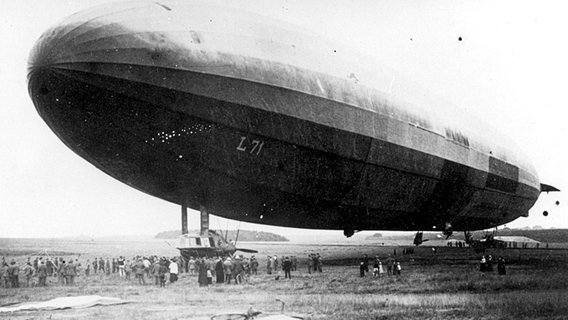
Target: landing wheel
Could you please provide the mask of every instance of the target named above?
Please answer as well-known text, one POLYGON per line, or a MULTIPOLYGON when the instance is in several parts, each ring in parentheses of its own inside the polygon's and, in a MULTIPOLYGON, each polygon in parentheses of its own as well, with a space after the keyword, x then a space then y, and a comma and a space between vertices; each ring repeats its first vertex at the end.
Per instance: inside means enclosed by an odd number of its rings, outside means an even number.
POLYGON ((348 238, 354 235, 354 233, 355 233, 353 229, 345 229, 343 233, 344 233, 344 235, 348 238))

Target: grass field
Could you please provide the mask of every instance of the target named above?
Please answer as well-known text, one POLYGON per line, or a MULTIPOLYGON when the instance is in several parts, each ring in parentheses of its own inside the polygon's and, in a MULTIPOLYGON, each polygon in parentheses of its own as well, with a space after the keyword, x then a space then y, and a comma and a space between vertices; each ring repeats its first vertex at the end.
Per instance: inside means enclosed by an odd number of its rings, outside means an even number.
MULTIPOLYGON (((198 287, 196 277, 182 273, 178 282, 164 289, 151 285, 144 286, 120 278, 115 274, 109 276, 95 275, 78 277, 75 287, 64 287, 53 284, 46 288, 0 289, 0 304, 28 301, 41 301, 63 296, 89 295, 93 294, 121 298, 133 302, 125 305, 42 312, 22 312, 0 315, 9 319, 207 319, 214 314, 226 312, 245 312, 252 304, 256 309, 274 312, 281 310, 276 298, 286 302, 286 312, 303 315, 310 319, 566 319, 568 312, 568 250, 525 249, 492 249, 487 252, 495 257, 501 255, 508 261, 507 275, 501 277, 495 273, 479 273, 477 261, 480 255, 469 249, 438 247, 435 254, 430 247, 417 247, 413 255, 401 255, 403 247, 358 245, 307 245, 287 243, 250 243, 242 246, 258 249, 262 268, 268 254, 306 256, 311 252, 319 252, 324 258, 324 273, 307 274, 304 260, 300 258, 300 265, 292 280, 275 280, 274 276, 266 275, 263 268, 258 276, 252 276, 246 285, 215 285, 205 288, 198 287), (385 258, 396 250, 403 269, 400 277, 373 278, 369 276, 359 278, 358 262, 363 254, 385 258)), ((176 250, 158 240, 130 241, 103 241, 0 239, 0 247, 7 260, 14 258, 22 263, 33 252, 57 252, 67 258, 78 258, 83 263, 96 257, 130 256, 151 254, 171 256, 177 255, 176 250)))

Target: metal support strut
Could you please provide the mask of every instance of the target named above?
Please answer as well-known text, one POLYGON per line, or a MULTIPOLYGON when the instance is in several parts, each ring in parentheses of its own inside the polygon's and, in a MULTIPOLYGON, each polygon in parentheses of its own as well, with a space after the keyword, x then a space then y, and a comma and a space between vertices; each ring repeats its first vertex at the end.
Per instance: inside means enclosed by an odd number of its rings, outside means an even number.
POLYGON ((209 229, 209 217, 208 212, 206 207, 201 205, 200 207, 201 229, 201 231, 200 229, 201 234, 207 234, 209 229))
POLYGON ((181 229, 182 235, 186 234, 188 233, 188 229, 187 210, 187 206, 184 204, 182 204, 181 209, 181 229))

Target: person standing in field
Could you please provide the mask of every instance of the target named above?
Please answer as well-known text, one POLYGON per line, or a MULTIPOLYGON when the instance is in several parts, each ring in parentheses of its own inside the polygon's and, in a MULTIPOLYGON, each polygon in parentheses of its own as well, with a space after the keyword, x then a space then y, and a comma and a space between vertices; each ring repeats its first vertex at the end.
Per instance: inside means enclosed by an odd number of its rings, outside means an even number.
POLYGON ((183 260, 184 260, 182 256, 180 255, 179 257, 175 258, 178 265, 178 274, 184 273, 185 269, 184 266, 185 264, 183 260))
MULTIPOLYGON (((144 268, 146 275, 149 279, 150 276, 151 268, 152 263, 150 261, 148 257, 144 257, 142 261, 143 261, 144 268)), ((157 260, 157 256, 153 258, 156 260, 157 260)))
POLYGON ((505 259, 501 256, 499 256, 497 262, 497 267, 499 276, 500 275, 505 275, 506 273, 505 263, 505 259))
POLYGON ((364 254, 363 258, 364 268, 366 273, 369 272, 369 259, 367 254, 364 254))
POLYGON ((98 267, 99 273, 100 273, 104 274, 105 272, 105 265, 104 261, 102 257, 100 257, 98 261, 98 267))
POLYGON ((257 259, 256 259, 254 255, 251 258, 250 262, 251 274, 253 275, 257 275, 257 272, 259 264, 257 259))
POLYGON ((480 262, 480 270, 481 272, 485 272, 486 270, 486 260, 485 256, 482 256, 480 262))
POLYGON ((489 255, 486 261, 486 271, 491 272, 493 272, 493 259, 491 255, 489 255))
POLYGON ((198 270, 198 280, 199 286, 208 286, 207 272, 208 270, 207 264, 204 258, 203 257, 197 261, 196 262, 196 266, 198 270))
MULTIPOLYGON (((47 275, 51 277, 55 268, 53 267, 55 267, 52 260, 49 258, 47 258, 45 264, 45 265, 47 269, 47 275)), ((39 269, 39 266, 38 267, 39 269)))
POLYGON ((285 278, 291 279, 291 275, 292 263, 289 257, 285 257, 283 262, 282 265, 285 274, 285 278))
POLYGON ((59 263, 57 273, 58 277, 58 281, 60 285, 66 285, 66 276, 65 272, 66 266, 65 260, 63 260, 61 259, 59 263))
POLYGON ((267 256, 267 266, 266 264, 267 270, 267 274, 272 274, 272 271, 274 266, 274 262, 272 257, 271 256, 267 256))
POLYGON ((112 270, 111 271, 111 266, 109 258, 107 256, 105 266, 105 273, 108 277, 110 275, 112 270))
POLYGON ((219 257, 218 257, 215 265, 216 277, 216 282, 217 284, 221 284, 224 283, 225 279, 224 268, 223 259, 219 257))
POLYGON ((160 261, 157 259, 156 258, 150 268, 150 274, 154 277, 154 281, 155 285, 159 285, 160 284, 159 273, 160 265, 160 261))
POLYGON ((373 266, 373 276, 375 277, 379 277, 379 261, 376 260, 373 266))
POLYGON ((390 276, 393 274, 393 259, 389 256, 386 261, 387 271, 387 275, 390 276))
POLYGON ((242 262, 239 257, 236 257, 234 261, 233 260, 232 271, 232 277, 234 278, 235 282, 235 284, 241 284, 242 282, 242 274, 244 270, 243 267, 242 262))
POLYGON ((131 280, 132 266, 130 260, 126 260, 124 267, 125 275, 126 280, 129 281, 131 280))
POLYGON ((400 262, 397 261, 395 265, 395 271, 397 276, 400 276, 401 274, 401 268, 402 270, 400 262))
POLYGON ((89 277, 90 273, 91 265, 89 258, 86 263, 85 274, 86 277, 89 277))
POLYGON ((320 254, 318 253, 317 252, 316 258, 317 264, 317 268, 318 272, 322 273, 323 260, 320 254))
POLYGON ((225 277, 225 282, 226 284, 230 284, 231 283, 232 269, 233 268, 231 258, 229 257, 227 257, 224 262, 223 264, 225 277))
POLYGON ((4 260, 0 269, 0 274, 2 282, 2 284, 5 288, 9 288, 10 286, 11 279, 10 278, 9 272, 9 268, 8 264, 4 260))
POLYGON ((215 262, 213 258, 212 257, 208 257, 206 260, 207 267, 208 271, 207 278, 208 276, 208 283, 209 285, 213 284, 213 278, 216 277, 215 272, 216 274, 215 262))
POLYGON ((144 277, 145 271, 145 267, 143 261, 140 259, 138 259, 138 261, 135 266, 135 276, 138 281, 139 284, 145 285, 145 281, 144 277))
POLYGON ((120 277, 124 277, 125 275, 125 260, 123 256, 120 256, 117 261, 118 272, 120 277))
POLYGON ((360 263, 359 268, 360 273, 360 277, 365 277, 365 264, 363 259, 360 263))
POLYGON ((77 274, 77 272, 76 265, 73 264, 73 260, 71 258, 65 269, 65 274, 67 285, 74 285, 74 279, 77 274))
POLYGON ((278 274, 279 274, 278 269, 280 264, 278 259, 277 255, 274 255, 273 260, 273 266, 272 270, 278 274))
POLYGON ((309 254, 308 257, 308 264, 307 262, 308 268, 308 272, 310 275, 314 266, 314 260, 312 254, 309 254))
POLYGON ((173 258, 169 265, 170 281, 170 283, 173 283, 177 281, 178 279, 178 273, 179 267, 176 261, 176 258, 173 258))
POLYGON ((48 271, 47 267, 44 263, 43 260, 38 267, 38 273, 37 271, 38 277, 38 286, 46 286, 46 279, 48 275, 48 271))
POLYGON ((19 274, 20 270, 19 267, 13 259, 10 264, 9 271, 9 273, 11 285, 12 288, 19 288, 19 274))
POLYGON ((166 287, 166 278, 167 274, 169 271, 167 264, 166 266, 166 261, 163 260, 159 262, 158 273, 160 287, 166 287))
POLYGON ((27 262, 25 266, 22 268, 23 274, 25 278, 26 283, 26 287, 30 287, 30 280, 31 280, 34 273, 34 269, 31 264, 30 262, 27 262))
POLYGON ((196 272, 195 273, 196 267, 196 261, 191 255, 190 258, 188 261, 189 274, 193 276, 196 272))

